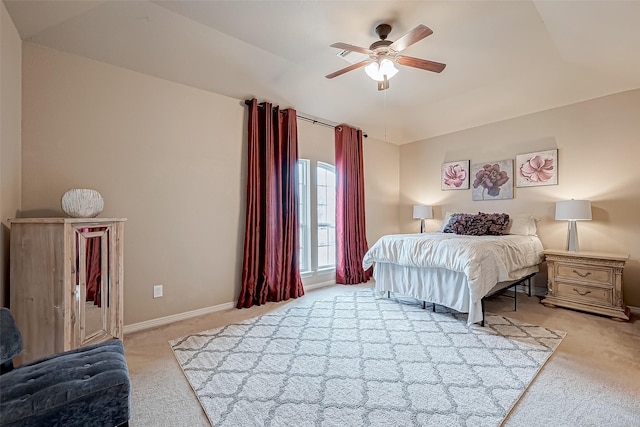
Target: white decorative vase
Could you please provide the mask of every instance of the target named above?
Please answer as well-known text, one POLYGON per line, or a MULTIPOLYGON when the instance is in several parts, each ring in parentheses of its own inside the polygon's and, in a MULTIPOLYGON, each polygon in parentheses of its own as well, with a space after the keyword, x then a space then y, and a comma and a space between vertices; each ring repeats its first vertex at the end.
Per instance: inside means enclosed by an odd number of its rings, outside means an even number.
POLYGON ((104 202, 102 197, 98 191, 90 189, 71 189, 63 194, 61 201, 62 210, 71 217, 76 218, 90 218, 95 217, 103 211, 104 206, 104 202))

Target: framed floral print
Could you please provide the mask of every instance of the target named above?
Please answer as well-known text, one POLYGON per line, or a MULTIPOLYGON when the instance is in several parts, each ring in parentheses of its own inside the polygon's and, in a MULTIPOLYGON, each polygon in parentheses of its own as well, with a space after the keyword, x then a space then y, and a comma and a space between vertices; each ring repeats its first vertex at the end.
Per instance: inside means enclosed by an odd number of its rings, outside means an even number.
POLYGON ((469 189, 469 168, 470 160, 464 160, 462 161, 458 161, 443 163, 441 167, 441 190, 458 190, 469 189))
POLYGON ((558 164, 557 163, 557 149, 549 150, 516 155, 516 187, 523 187, 557 185, 558 164))
POLYGON ((472 164, 471 170, 473 178, 472 200, 476 201, 481 200, 490 200, 513 199, 513 159, 492 162, 472 164))

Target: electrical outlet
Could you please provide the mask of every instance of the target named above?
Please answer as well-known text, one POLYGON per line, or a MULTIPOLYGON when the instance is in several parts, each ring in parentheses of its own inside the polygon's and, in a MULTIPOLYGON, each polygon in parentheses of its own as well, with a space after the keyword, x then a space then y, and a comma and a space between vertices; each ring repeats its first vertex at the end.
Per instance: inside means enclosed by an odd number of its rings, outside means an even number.
POLYGON ((154 285, 153 290, 154 291, 153 296, 154 298, 158 298, 163 296, 163 285, 154 285))

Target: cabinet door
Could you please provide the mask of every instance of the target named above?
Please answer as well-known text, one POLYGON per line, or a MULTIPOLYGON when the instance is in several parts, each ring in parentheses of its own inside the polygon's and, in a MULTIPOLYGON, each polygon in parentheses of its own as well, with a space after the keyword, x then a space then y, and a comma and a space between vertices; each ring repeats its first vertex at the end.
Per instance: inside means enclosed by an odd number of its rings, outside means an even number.
POLYGON ((110 325, 112 313, 111 300, 110 296, 112 283, 110 263, 114 262, 109 255, 110 241, 113 237, 113 225, 87 227, 82 225, 74 226, 77 252, 76 263, 77 263, 76 288, 78 320, 76 330, 78 346, 90 344, 112 338, 110 325))
POLYGON ((17 365, 24 364, 49 355, 74 348, 65 332, 68 318, 73 314, 66 303, 76 296, 66 286, 71 273, 72 253, 66 251, 63 229, 60 224, 44 223, 12 223, 10 245, 10 308, 23 340, 23 352, 13 361, 17 365))

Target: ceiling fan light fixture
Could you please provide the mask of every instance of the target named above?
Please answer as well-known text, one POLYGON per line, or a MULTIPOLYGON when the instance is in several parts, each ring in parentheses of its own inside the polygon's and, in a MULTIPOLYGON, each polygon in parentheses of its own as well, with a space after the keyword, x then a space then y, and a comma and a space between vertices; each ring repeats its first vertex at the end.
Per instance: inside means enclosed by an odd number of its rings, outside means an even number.
POLYGON ((395 66, 393 61, 389 59, 385 58, 378 62, 373 62, 366 66, 365 69, 366 74, 372 79, 379 82, 385 80, 385 74, 387 79, 388 80, 397 74, 398 70, 395 66))

